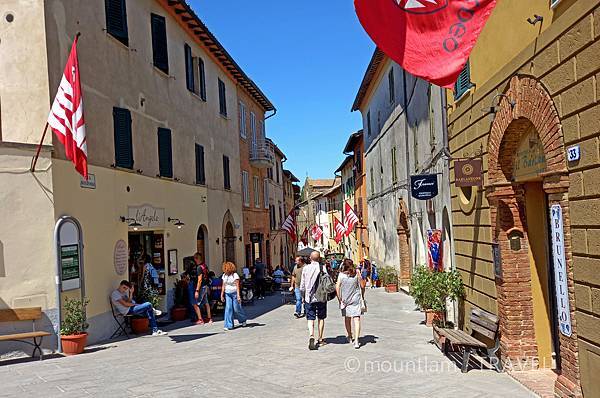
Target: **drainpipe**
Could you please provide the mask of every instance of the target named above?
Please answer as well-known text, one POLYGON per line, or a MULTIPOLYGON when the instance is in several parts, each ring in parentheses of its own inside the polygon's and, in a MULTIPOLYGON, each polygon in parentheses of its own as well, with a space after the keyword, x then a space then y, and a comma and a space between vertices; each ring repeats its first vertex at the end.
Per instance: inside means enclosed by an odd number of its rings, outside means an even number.
POLYGON ((266 119, 263 120, 267 121, 266 120, 276 115, 277 114, 277 110, 275 107, 273 110, 273 113, 270 115, 264 118, 266 119))

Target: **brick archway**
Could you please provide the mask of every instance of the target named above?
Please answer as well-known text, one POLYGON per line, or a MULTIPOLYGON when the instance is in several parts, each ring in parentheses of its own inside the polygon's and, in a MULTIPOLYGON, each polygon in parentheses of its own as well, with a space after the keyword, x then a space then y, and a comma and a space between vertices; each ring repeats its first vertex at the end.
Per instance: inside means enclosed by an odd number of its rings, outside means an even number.
POLYGON ((573 332, 570 338, 559 333, 561 370, 554 389, 559 396, 581 396, 579 377, 575 308, 568 193, 569 183, 562 128, 558 112, 552 99, 540 82, 528 76, 516 76, 511 79, 508 89, 501 98, 499 108, 492 126, 488 143, 488 180, 486 195, 489 202, 494 240, 498 243, 502 254, 502 275, 496 277, 497 298, 500 319, 501 347, 503 360, 526 367, 530 358, 537 357, 538 351, 533 318, 532 277, 530 269, 528 231, 526 214, 524 185, 513 181, 512 165, 520 139, 527 130, 534 129, 542 144, 546 161, 546 171, 540 175, 549 206, 560 203, 564 214, 565 250, 567 265, 570 308, 573 332), (518 233, 524 238, 520 249, 510 247, 509 234, 518 233))
POLYGON ((409 214, 405 201, 400 198, 398 211, 397 230, 399 246, 399 253, 400 265, 399 282, 400 286, 407 286, 410 281, 412 273, 411 251, 410 244, 410 237, 409 214))

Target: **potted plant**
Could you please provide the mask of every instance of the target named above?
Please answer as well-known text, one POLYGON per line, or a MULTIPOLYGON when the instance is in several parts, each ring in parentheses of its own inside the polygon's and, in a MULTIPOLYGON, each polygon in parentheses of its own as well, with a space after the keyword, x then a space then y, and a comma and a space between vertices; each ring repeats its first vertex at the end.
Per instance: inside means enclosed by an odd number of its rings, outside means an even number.
POLYGON ((89 299, 71 299, 66 296, 64 308, 65 312, 64 318, 61 324, 61 342, 62 350, 65 355, 73 355, 83 353, 87 342, 87 335, 86 331, 89 326, 86 320, 86 308, 89 303, 89 299))
POLYGON ((181 321, 185 319, 187 315, 187 281, 182 278, 177 280, 174 285, 174 306, 171 310, 171 320, 176 321, 181 321))
MULTIPOLYGON (((152 287, 147 287, 140 292, 139 297, 139 303, 147 302, 151 303, 153 308, 157 308, 160 302, 158 291, 152 287)), ((131 328, 134 333, 140 335, 148 332, 149 326, 149 319, 145 316, 136 316, 138 315, 132 317, 131 322, 131 328)))
POLYGON ((418 307, 426 313, 426 326, 432 326, 434 322, 438 322, 445 328, 446 318, 446 304, 448 300, 456 300, 464 296, 464 289, 461 277, 459 272, 455 270, 444 272, 439 272, 431 270, 424 266, 420 266, 415 271, 411 279, 410 291, 418 307))
POLYGON ((384 266, 386 267, 381 267, 378 271, 379 275, 379 279, 381 280, 384 287, 385 287, 385 291, 389 293, 398 291, 398 276, 397 272, 395 268, 388 266, 384 266))

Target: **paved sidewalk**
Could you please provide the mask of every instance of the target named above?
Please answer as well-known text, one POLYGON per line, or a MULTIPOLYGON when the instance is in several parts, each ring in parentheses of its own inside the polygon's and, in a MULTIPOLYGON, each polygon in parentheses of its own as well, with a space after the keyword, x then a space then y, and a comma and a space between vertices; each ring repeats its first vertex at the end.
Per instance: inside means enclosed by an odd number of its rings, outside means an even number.
POLYGON ((369 310, 363 325, 364 344, 358 351, 344 341, 344 330, 341 317, 335 303, 330 303, 326 334, 329 344, 312 353, 307 348, 306 321, 292 318, 293 306, 281 304, 280 296, 275 295, 246 308, 251 318, 248 328, 224 332, 222 321, 210 326, 189 326, 189 322, 176 324, 167 337, 140 337, 91 348, 89 352, 78 356, 4 365, 0 364, 0 397, 179 397, 226 396, 259 397, 302 396, 349 397, 353 396, 438 397, 530 397, 534 396, 507 375, 488 370, 472 370, 467 374, 461 374, 455 364, 443 357, 439 350, 431 344, 431 329, 420 324, 424 316, 415 310, 411 298, 401 293, 387 294, 380 289, 366 291, 369 310))

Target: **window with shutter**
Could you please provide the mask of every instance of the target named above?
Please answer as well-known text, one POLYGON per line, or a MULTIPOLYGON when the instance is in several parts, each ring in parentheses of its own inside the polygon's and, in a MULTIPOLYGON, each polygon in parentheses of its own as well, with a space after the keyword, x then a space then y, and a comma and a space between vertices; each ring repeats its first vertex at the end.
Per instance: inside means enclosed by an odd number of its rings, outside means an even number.
POLYGON ((187 44, 184 44, 185 61, 186 73, 186 85, 188 90, 192 92, 196 91, 195 87, 194 64, 191 47, 187 44))
POLYGON ((133 156, 132 137, 132 121, 130 112, 128 109, 118 108, 113 108, 114 137, 115 157, 115 165, 118 167, 132 169, 134 164, 133 156))
POLYGON ((260 208, 260 188, 259 177, 254 175, 253 179, 254 199, 254 203, 256 208, 260 208))
POLYGON ((246 171, 242 171, 242 187, 243 199, 243 203, 246 207, 250 206, 250 202, 249 183, 249 173, 246 171))
POLYGON ((229 168, 229 159, 228 157, 224 155, 223 158, 223 165, 224 185, 224 189, 229 190, 231 189, 230 171, 229 168))
POLYGON ((152 37, 153 59, 153 63, 156 68, 167 74, 169 73, 168 56, 167 36, 166 31, 166 21, 164 17, 155 14, 151 14, 151 29, 152 37))
POLYGON ((240 127, 240 135, 243 139, 247 138, 246 129, 246 108, 245 104, 241 101, 240 100, 239 107, 240 119, 239 123, 240 127))
POLYGON ((205 173, 204 150, 204 146, 197 144, 195 144, 196 170, 196 184, 202 185, 206 185, 205 173))
POLYGON ((227 115, 226 91, 225 83, 220 79, 218 79, 219 97, 220 110, 220 114, 226 117, 227 115))
POLYGON ((266 177, 263 181, 264 185, 264 208, 267 209, 269 208, 269 185, 268 180, 266 177))
POLYGON ((205 68, 204 61, 200 58, 198 58, 199 80, 199 94, 202 100, 206 101, 207 97, 206 90, 206 83, 205 68))
POLYGON ((470 63, 471 62, 467 61, 457 80, 455 84, 454 91, 454 99, 457 100, 463 96, 473 85, 470 79, 470 63))
POLYGON ((106 26, 107 33, 128 47, 128 31, 126 9, 126 0, 105 0, 106 26))
POLYGON ((171 130, 164 128, 158 128, 158 144, 159 166, 159 175, 162 177, 173 178, 172 150, 171 134, 171 130))
POLYGON ((391 155, 392 159, 392 181, 393 183, 397 183, 398 178, 397 177, 397 164, 396 151, 396 147, 392 147, 392 151, 391 155))

